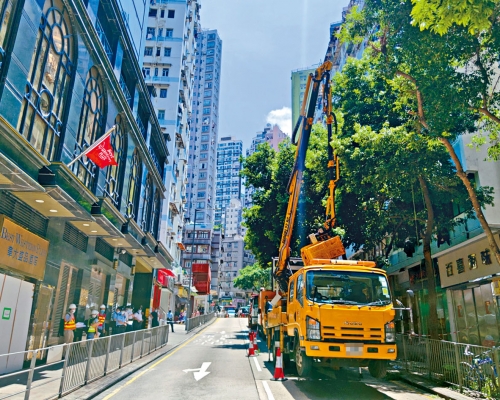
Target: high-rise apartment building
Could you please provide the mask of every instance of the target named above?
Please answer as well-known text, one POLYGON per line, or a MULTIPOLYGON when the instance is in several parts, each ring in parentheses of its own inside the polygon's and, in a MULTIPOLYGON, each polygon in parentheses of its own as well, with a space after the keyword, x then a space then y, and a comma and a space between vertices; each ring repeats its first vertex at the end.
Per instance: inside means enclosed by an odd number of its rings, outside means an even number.
MULTIPOLYGON (((289 137, 280 129, 278 125, 272 125, 268 123, 262 132, 258 132, 256 136, 252 140, 250 148, 246 150, 246 158, 253 154, 256 150, 259 144, 268 143, 275 151, 279 151, 279 144, 284 141, 290 141, 289 137)), ((245 188, 244 203, 244 208, 250 208, 253 204, 252 200, 252 196, 254 192, 254 188, 250 186, 245 188)))
MULTIPOLYGON (((187 161, 188 145, 190 133, 190 117, 192 113, 192 105, 195 68, 196 38, 199 33, 200 5, 197 0, 179 0, 173 1, 157 0, 150 2, 145 23, 144 36, 145 44, 141 55, 143 62, 142 71, 146 82, 156 94, 153 103, 163 134, 166 140, 169 154, 168 161, 163 178, 166 189, 162 210, 160 238, 168 250, 175 266, 180 264, 181 251, 177 244, 182 243, 182 229, 184 221, 184 207, 186 199, 187 161)), ((128 6, 135 8, 140 1, 128 6)))
POLYGON ((195 71, 193 88, 192 113, 190 120, 190 133, 186 196, 186 208, 185 215, 187 223, 184 228, 184 241, 186 248, 182 260, 182 265, 185 271, 189 271, 193 263, 211 263, 211 289, 217 293, 218 283, 218 268, 220 259, 221 237, 221 231, 214 228, 216 168, 216 144, 218 140, 219 96, 221 69, 222 41, 219 36, 217 30, 203 30, 197 33, 197 50, 195 62, 195 71))
POLYGON ((241 200, 242 196, 242 181, 240 173, 242 168, 241 157, 243 153, 243 144, 241 140, 234 139, 233 137, 222 137, 217 147, 217 170, 216 193, 216 204, 215 223, 224 228, 226 209, 230 204, 231 199, 241 200))
POLYGON ((222 42, 216 30, 203 30, 197 36, 197 55, 195 63, 196 67, 194 82, 191 123, 191 136, 189 144, 188 183, 186 192, 187 198, 187 204, 186 217, 201 223, 213 224, 213 216, 215 209, 216 158, 217 154, 216 144, 218 139, 219 97, 222 42))

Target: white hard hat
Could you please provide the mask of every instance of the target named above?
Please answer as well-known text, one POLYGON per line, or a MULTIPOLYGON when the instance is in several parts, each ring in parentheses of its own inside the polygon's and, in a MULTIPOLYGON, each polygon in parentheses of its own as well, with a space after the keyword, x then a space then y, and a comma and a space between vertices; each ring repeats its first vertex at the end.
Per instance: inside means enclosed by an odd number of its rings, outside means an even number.
POLYGON ((91 314, 93 315, 97 315, 98 313, 98 311, 96 310, 92 310, 91 314))
POLYGON ((76 309, 76 305, 75 304, 71 304, 69 307, 69 309, 76 309))
POLYGON ((103 303, 100 307, 100 309, 104 309, 103 308, 105 309, 106 307, 103 303))

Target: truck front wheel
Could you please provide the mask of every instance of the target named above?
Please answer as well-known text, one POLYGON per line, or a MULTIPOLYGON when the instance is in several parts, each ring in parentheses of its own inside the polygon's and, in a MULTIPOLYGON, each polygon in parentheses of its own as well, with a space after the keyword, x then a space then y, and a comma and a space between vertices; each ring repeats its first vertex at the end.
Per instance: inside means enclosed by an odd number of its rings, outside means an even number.
POLYGON ((306 377, 310 375, 312 369, 313 363, 313 359, 305 354, 305 352, 301 350, 300 345, 298 338, 295 338, 295 361, 297 373, 300 377, 306 377))
POLYGON ((385 377, 387 373, 387 361, 385 360, 373 360, 369 362, 368 368, 371 375, 373 377, 377 379, 381 379, 385 377))

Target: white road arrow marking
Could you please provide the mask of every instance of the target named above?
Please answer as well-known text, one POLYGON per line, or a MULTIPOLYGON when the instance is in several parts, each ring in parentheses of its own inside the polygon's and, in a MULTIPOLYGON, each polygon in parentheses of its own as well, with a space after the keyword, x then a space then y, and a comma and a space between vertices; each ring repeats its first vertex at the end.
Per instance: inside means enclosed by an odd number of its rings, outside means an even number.
POLYGON ((202 368, 192 369, 187 369, 182 371, 186 373, 191 372, 193 372, 194 377, 196 381, 198 381, 206 376, 211 373, 206 371, 210 365, 212 363, 210 362, 204 362, 201 367, 202 368))

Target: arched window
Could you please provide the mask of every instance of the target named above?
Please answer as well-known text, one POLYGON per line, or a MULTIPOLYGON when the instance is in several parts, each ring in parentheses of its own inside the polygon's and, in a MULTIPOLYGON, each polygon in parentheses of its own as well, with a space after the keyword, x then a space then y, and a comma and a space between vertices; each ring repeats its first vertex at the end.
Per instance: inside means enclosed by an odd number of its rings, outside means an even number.
POLYGON ((106 179, 104 191, 104 195, 110 198, 114 205, 119 208, 125 162, 126 136, 123 129, 122 118, 119 114, 115 120, 116 129, 114 131, 111 135, 111 145, 114 150, 115 160, 118 165, 114 166, 109 166, 107 169, 106 179))
POLYGON ((64 109, 69 102, 67 97, 74 65, 72 58, 73 50, 73 37, 69 21, 68 11, 61 0, 46 0, 37 38, 37 45, 34 51, 24 97, 22 111, 20 115, 18 130, 37 150, 49 160, 53 159, 58 146, 63 123, 64 109))
POLYGON ((161 195, 159 189, 156 189, 154 198, 152 214, 153 221, 151 225, 152 225, 151 233, 155 239, 158 239, 158 234, 160 221, 161 207, 161 195))
MULTIPOLYGON (((74 158, 80 154, 94 142, 103 133, 104 121, 103 115, 104 111, 104 97, 102 81, 97 67, 92 67, 88 72, 87 76, 77 137, 75 145, 74 158)), ((82 157, 74 164, 73 169, 74 173, 82 182, 86 186, 92 190, 94 182, 96 168, 95 164, 86 157, 82 157)))
POLYGON ((0 70, 6 53, 7 34, 9 25, 13 11, 13 0, 0 0, 0 70))
POLYGON ((146 178, 146 183, 143 195, 143 205, 141 223, 141 229, 145 232, 149 231, 152 219, 152 214, 153 192, 152 176, 149 173, 146 178))
POLYGON ((142 167, 140 157, 137 149, 135 149, 132 156, 130 173, 129 178, 129 189, 127 199, 127 217, 133 219, 137 221, 137 211, 139 195, 140 187, 140 181, 142 173, 142 167))

